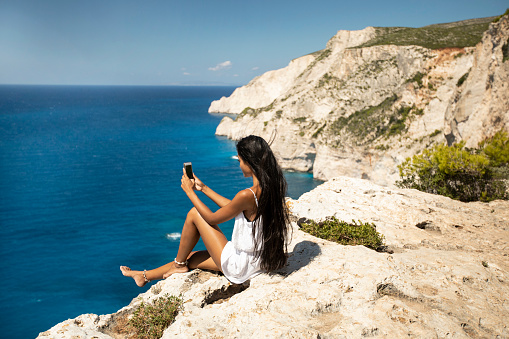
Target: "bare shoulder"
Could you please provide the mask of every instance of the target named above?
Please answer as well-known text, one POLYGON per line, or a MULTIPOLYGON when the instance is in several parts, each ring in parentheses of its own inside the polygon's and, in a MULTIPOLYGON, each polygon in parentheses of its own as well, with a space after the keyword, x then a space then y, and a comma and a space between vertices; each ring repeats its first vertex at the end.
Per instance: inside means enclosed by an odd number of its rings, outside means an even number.
POLYGON ((250 190, 246 188, 246 189, 239 191, 236 196, 237 197, 243 200, 248 199, 253 196, 253 194, 250 190))
POLYGON ((253 199, 253 194, 249 189, 246 189, 239 191, 234 198, 233 201, 237 201, 236 202, 244 205, 245 206, 251 203, 253 199))

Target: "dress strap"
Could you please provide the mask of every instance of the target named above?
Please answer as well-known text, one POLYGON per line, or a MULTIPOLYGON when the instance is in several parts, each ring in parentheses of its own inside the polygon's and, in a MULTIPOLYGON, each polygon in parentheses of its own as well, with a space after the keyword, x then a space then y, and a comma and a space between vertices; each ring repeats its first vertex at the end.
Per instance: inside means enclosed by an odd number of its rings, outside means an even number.
POLYGON ((257 207, 258 207, 258 201, 255 193, 251 188, 247 188, 253 193, 256 203, 257 207))

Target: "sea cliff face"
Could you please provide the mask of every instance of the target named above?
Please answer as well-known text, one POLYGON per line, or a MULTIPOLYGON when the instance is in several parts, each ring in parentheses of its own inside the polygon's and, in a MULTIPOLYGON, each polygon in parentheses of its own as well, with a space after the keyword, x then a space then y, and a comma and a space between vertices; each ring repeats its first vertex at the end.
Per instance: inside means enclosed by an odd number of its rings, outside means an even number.
POLYGON ((406 158, 436 143, 465 140, 470 147, 502 128, 509 129, 509 63, 507 59, 507 42, 509 38, 509 19, 507 15, 496 23, 491 23, 477 47, 432 49, 416 46, 379 45, 370 47, 355 47, 365 44, 381 33, 372 26, 360 31, 339 31, 328 43, 324 50, 294 60, 285 68, 267 73, 253 80, 247 85, 236 90, 231 96, 212 103, 209 112, 239 113, 235 121, 226 116, 217 127, 216 133, 236 140, 250 134, 255 134, 274 141, 272 145, 284 168, 312 172, 316 178, 325 179, 340 175, 369 179, 382 185, 392 185, 398 177, 397 166, 406 158))
POLYGON ((388 46, 356 47, 378 36, 375 27, 355 32, 341 31, 331 39, 324 50, 292 61, 288 67, 264 74, 233 94, 212 104, 211 111, 239 113, 237 121, 224 117, 216 132, 234 139, 250 134, 258 134, 269 140, 274 137, 273 146, 284 167, 313 172, 316 177, 331 179, 297 199, 288 201, 293 221, 288 265, 274 275, 262 274, 241 285, 233 285, 220 274, 197 270, 172 276, 154 285, 116 313, 105 315, 86 314, 65 321, 40 334, 37 338, 126 338, 125 325, 141 302, 150 303, 166 295, 182 295, 184 302, 180 313, 164 333, 163 338, 247 338, 266 338, 453 337, 509 337, 509 328, 506 320, 509 316, 509 201, 465 203, 409 189, 397 189, 375 183, 391 185, 396 177, 396 165, 409 155, 439 142, 464 140, 471 146, 497 130, 508 126, 509 20, 507 16, 491 25, 476 48, 453 48, 433 50, 417 46, 388 46), (314 237, 300 230, 297 221, 303 218, 322 220, 329 216, 346 221, 356 220, 373 223, 384 237, 388 252, 379 253, 362 246, 344 246, 314 237))
POLYGON ((474 52, 472 66, 464 84, 455 90, 446 111, 445 116, 444 132, 449 142, 459 140, 466 140, 466 147, 474 147, 485 138, 491 136, 502 128, 509 129, 509 54, 508 50, 509 40, 509 16, 505 15, 498 23, 490 25, 489 30, 485 32, 482 43, 477 46, 474 52))
POLYGON ((407 337, 430 338, 509 337, 508 317, 509 281, 509 202, 501 201, 465 203, 409 189, 395 189, 379 186, 366 180, 338 176, 296 199, 287 201, 294 219, 288 266, 275 274, 262 274, 241 285, 232 285, 222 275, 198 270, 182 274, 176 274, 154 285, 116 313, 107 315, 86 314, 63 322, 40 334, 38 338, 126 338, 125 323, 141 302, 150 303, 166 294, 183 296, 183 309, 164 333, 163 338, 290 338, 349 338, 372 337, 398 338, 407 337), (362 246, 345 246, 314 237, 300 230, 295 220, 302 218, 323 220, 328 215, 345 221, 358 220, 375 224, 378 232, 384 235, 389 252, 377 252, 362 246))

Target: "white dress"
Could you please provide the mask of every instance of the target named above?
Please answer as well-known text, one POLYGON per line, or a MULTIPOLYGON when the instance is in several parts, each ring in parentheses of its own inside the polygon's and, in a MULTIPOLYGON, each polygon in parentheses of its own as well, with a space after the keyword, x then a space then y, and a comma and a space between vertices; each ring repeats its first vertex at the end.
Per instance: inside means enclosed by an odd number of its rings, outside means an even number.
MULTIPOLYGON (((240 212, 235 218, 232 240, 227 243, 221 254, 221 269, 226 278, 233 283, 240 284, 263 272, 260 266, 261 258, 255 258, 255 254, 258 249, 255 249, 253 234, 252 232, 253 222, 246 219, 243 212, 240 212)), ((258 248, 261 246, 261 226, 262 219, 258 227, 257 236, 259 240, 258 248)), ((258 207, 257 195, 250 189, 254 196, 258 207)))

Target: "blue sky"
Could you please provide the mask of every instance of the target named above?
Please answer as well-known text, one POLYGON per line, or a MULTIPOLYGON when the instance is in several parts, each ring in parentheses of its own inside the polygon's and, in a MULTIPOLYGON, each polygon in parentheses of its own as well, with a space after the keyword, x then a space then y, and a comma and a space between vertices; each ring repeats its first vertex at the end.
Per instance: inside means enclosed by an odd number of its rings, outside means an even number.
POLYGON ((418 27, 433 24, 500 15, 509 7, 507 0, 356 0, 352 1, 326 0, 305 1, 299 0, 246 1, 148 0, 144 1, 118 0, 0 0, 0 84, 75 84, 98 85, 165 85, 182 84, 209 85, 213 84, 244 85, 253 78, 267 71, 284 67, 293 59, 324 48, 328 40, 339 30, 358 30, 370 26, 395 26, 418 27))

